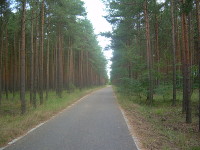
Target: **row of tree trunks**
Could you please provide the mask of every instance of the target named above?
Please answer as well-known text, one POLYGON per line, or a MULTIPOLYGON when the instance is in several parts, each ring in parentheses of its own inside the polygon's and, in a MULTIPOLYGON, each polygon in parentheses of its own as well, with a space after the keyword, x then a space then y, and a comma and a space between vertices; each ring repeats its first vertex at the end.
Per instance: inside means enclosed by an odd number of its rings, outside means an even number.
MULTIPOLYGON (((65 73, 65 81, 67 77, 68 79, 64 82, 65 86, 70 84, 82 88, 95 85, 89 82, 93 79, 89 79, 92 75, 89 72, 90 67, 92 67, 90 60, 90 55, 89 51, 84 50, 80 51, 75 51, 72 49, 67 50, 67 51, 62 48, 63 46, 62 42, 63 40, 61 36, 61 42, 56 44, 56 48, 53 48, 53 46, 50 46, 50 41, 48 38, 45 43, 46 45, 46 51, 42 53, 46 55, 43 57, 44 67, 43 71, 45 84, 44 86, 46 90, 48 86, 51 89, 56 89, 55 85, 58 85, 58 77, 56 71, 60 65, 58 65, 59 55, 58 57, 59 48, 59 44, 62 50, 62 56, 67 54, 66 58, 62 57, 62 66, 65 62, 68 67, 63 66, 61 71, 64 76, 65 73), (78 66, 74 64, 80 64, 78 66), (78 78, 74 76, 80 76, 78 78), (77 83, 75 85, 75 79, 77 83), (76 70, 76 73, 73 71, 76 70), (81 61, 76 61, 79 60, 81 61), (80 85, 79 83, 80 80, 80 85)), ((31 27, 31 34, 30 39, 31 49, 25 53, 26 57, 29 61, 25 64, 25 78, 26 82, 25 86, 28 91, 30 91, 30 104, 36 107, 36 94, 40 92, 40 60, 41 56, 40 55, 40 35, 39 30, 38 21, 35 21, 31 27)), ((18 73, 18 67, 20 67, 21 55, 14 54, 14 48, 9 56, 9 60, 8 68, 9 80, 8 91, 12 92, 13 94, 19 90, 20 85, 19 81, 20 81, 19 77, 21 73, 18 73), (17 72, 14 77, 13 72, 17 72), (10 65, 14 63, 16 65, 10 65)), ((3 81, 3 90, 6 94, 6 83, 5 76, 6 78, 5 71, 6 73, 5 66, 2 75, 5 77, 0 81, 3 81)), ((14 42, 19 47, 16 49, 16 53, 18 49, 21 49, 21 44, 14 42)), ((5 37, 3 41, 5 43, 5 37)), ((59 41, 59 38, 56 40, 59 41)), ((4 63, 5 65, 5 58, 4 63)))
MULTIPOLYGON (((159 90, 166 85, 171 85, 171 81, 173 82, 173 96, 172 105, 174 106, 178 103, 176 94, 177 90, 181 88, 181 84, 183 84, 183 111, 186 115, 186 122, 188 123, 192 122, 191 115, 191 101, 192 87, 195 88, 198 81, 197 78, 198 73, 196 68, 200 59, 200 50, 198 45, 197 53, 195 52, 197 35, 197 28, 199 29, 199 21, 196 22, 195 14, 195 6, 194 2, 196 2, 197 20, 199 20, 200 15, 199 0, 192 1, 188 0, 169 0, 159 4, 156 0, 150 1, 144 0, 143 3, 138 1, 137 6, 141 5, 139 10, 136 6, 135 8, 139 11, 133 12, 128 12, 122 9, 126 8, 126 7, 121 0, 116 0, 116 8, 112 8, 112 3, 110 3, 110 8, 113 12, 118 11, 122 12, 121 17, 121 22, 112 22, 113 20, 118 19, 119 16, 115 18, 112 14, 108 15, 111 19, 110 23, 113 24, 118 25, 114 31, 112 41, 114 51, 113 62, 113 67, 120 67, 117 69, 113 68, 112 74, 113 74, 112 80, 118 85, 124 86, 126 85, 121 79, 125 78, 130 80, 133 79, 137 79, 142 83, 144 82, 135 75, 135 70, 134 65, 130 59, 135 56, 140 56, 141 62, 134 59, 135 62, 140 65, 144 65, 144 60, 147 61, 147 65, 148 77, 141 68, 141 73, 138 71, 141 76, 145 74, 145 79, 148 78, 148 81, 144 81, 149 85, 148 94, 148 100, 150 100, 154 89, 152 82, 153 81, 157 87, 154 92, 159 94, 159 90), (129 52, 123 50, 130 46, 133 53, 129 54, 129 52), (168 22, 164 22, 169 18, 170 14, 171 23, 168 25, 164 25, 168 22), (158 75, 158 79, 160 79, 160 85, 158 80, 153 76, 154 74, 158 75), (143 35, 146 30, 146 41, 144 41, 143 35), (153 62, 151 62, 152 58, 152 54, 156 54, 153 62), (120 73, 126 69, 126 73, 122 74, 122 73, 120 73), (125 57, 122 55, 130 55, 130 57, 125 57), (131 25, 126 25, 130 20, 131 25), (133 41, 129 46, 129 41, 133 41), (154 34, 150 32, 154 30, 154 34), (182 75, 178 74, 182 71, 182 75), (198 22, 198 27, 196 27, 197 22, 198 22), (122 44, 118 43, 119 40, 122 44), (142 26, 140 31, 140 25, 142 26), (196 85, 190 85, 194 83, 196 85), (146 48, 143 47, 145 44, 146 48), (173 77, 173 80, 170 79, 173 77)), ((135 3, 131 3, 134 5, 127 6, 127 10, 134 8, 135 3)), ((200 42, 199 35, 198 37, 198 43, 200 42)), ((195 100, 192 104, 196 104, 195 100)), ((199 113, 200 111, 200 103, 199 105, 199 113)))
MULTIPOLYGON (((23 115, 26 111, 25 91, 30 91, 30 97, 29 101, 32 106, 36 108, 38 100, 40 105, 44 103, 43 97, 43 93, 46 89, 46 99, 48 99, 48 94, 49 90, 56 90, 57 94, 61 97, 63 89, 77 88, 83 88, 88 86, 104 84, 105 80, 99 76, 99 72, 95 71, 93 64, 90 60, 90 53, 94 53, 92 51, 84 49, 80 50, 73 50, 73 37, 69 40, 69 48, 64 48, 68 45, 63 42, 67 36, 64 36, 62 23, 57 23, 55 32, 49 32, 50 28, 45 23, 45 18, 50 16, 45 14, 46 6, 48 2, 43 0, 35 3, 31 3, 25 0, 22 0, 20 4, 21 6, 21 16, 16 16, 21 18, 21 24, 20 22, 21 30, 17 29, 13 32, 6 23, 1 27, 0 42, 0 103, 1 105, 2 93, 5 94, 6 100, 11 93, 13 93, 13 99, 16 92, 20 91, 21 109, 23 115), (30 5, 30 10, 26 12, 26 7, 30 5), (35 11, 35 6, 39 11, 35 11), (30 18, 26 17, 30 15, 30 18), (30 33, 26 32, 30 30, 30 33), (92 73, 90 75, 90 69, 92 73), (39 99, 37 99, 37 98, 39 94, 39 99), (12 32, 15 34, 10 34, 12 32)), ((10 13, 14 16, 15 14, 10 13)))

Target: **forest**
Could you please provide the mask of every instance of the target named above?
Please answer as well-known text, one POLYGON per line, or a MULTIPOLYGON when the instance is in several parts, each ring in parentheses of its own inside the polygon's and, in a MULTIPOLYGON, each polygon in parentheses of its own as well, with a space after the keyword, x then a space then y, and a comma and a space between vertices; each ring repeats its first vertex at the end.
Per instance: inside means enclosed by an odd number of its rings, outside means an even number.
POLYGON ((106 60, 103 54, 102 49, 98 44, 97 38, 93 31, 92 25, 88 19, 84 6, 84 3, 80 0, 73 1, 69 0, 61 0, 57 1, 51 0, 0 0, 0 24, 1 30, 0 41, 0 111, 4 106, 4 102, 13 100, 16 96, 20 94, 19 100, 21 104, 20 106, 21 114, 26 113, 28 104, 35 108, 48 100, 49 92, 55 91, 58 97, 62 97, 63 91, 73 92, 73 90, 102 85, 106 83, 107 79, 106 66, 106 60), (28 98, 24 96, 28 94, 28 98))
POLYGON ((111 39, 111 43, 106 49, 113 49, 111 78, 108 79, 106 69, 107 61, 99 44, 92 25, 87 18, 87 13, 84 7, 84 2, 80 0, 0 0, 0 108, 0 146, 3 146, 10 141, 41 122, 47 120, 50 116, 54 115, 85 94, 85 89, 94 89, 106 85, 109 81, 112 86, 117 97, 119 103, 128 115, 128 119, 133 120, 132 122, 136 122, 140 117, 138 132, 145 126, 146 129, 140 132, 143 137, 142 139, 138 136, 146 149, 200 149, 200 93, 200 0, 101 0, 106 6, 107 13, 104 17, 112 26, 112 32, 102 32, 100 35, 111 39), (68 102, 63 100, 71 96, 75 100, 68 102))
MULTIPOLYGON (((116 86, 116 90, 121 97, 123 103, 127 98, 129 101, 125 108, 135 109, 127 105, 132 102, 141 105, 151 111, 147 113, 149 118, 153 120, 154 116, 158 116, 155 121, 161 120, 162 127, 167 126, 163 130, 167 131, 167 128, 174 128, 169 131, 176 132, 173 136, 178 136, 176 131, 184 133, 188 132, 183 129, 184 123, 189 128, 193 126, 191 134, 195 134, 199 137, 198 131, 200 131, 200 0, 167 0, 163 1, 151 0, 103 0, 107 7, 108 16, 104 16, 110 24, 111 23, 113 27, 113 32, 101 33, 106 37, 111 38, 111 43, 110 47, 113 51, 111 78, 112 84, 116 86), (152 113, 153 109, 157 112, 152 113), (171 124, 168 126, 168 121, 171 124)), ((183 145, 182 149, 188 147, 183 145)))

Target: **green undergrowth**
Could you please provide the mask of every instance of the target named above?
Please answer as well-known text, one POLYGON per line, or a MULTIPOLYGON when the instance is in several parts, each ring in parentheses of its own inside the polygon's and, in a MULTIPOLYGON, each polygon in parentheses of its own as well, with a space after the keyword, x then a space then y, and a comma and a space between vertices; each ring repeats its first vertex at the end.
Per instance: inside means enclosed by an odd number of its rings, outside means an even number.
MULTIPOLYGON (((185 123, 185 114, 182 114, 181 101, 182 93, 177 91, 177 102, 176 106, 171 106, 172 102, 172 97, 169 96, 166 98, 164 100, 162 95, 154 95, 154 102, 152 106, 148 106, 146 103, 146 97, 139 97, 136 95, 128 95, 121 92, 119 88, 115 87, 114 86, 114 90, 117 96, 119 104, 121 105, 123 109, 129 113, 134 113, 133 109, 137 109, 137 110, 145 119, 149 123, 150 123, 155 130, 151 130, 157 132, 151 134, 158 134, 158 136, 165 137, 157 140, 161 140, 156 142, 160 144, 158 149, 169 150, 167 149, 196 150, 200 150, 200 134, 198 131, 198 92, 194 90, 192 97, 192 117, 193 121, 190 125, 185 123), (137 104, 137 107, 133 106, 137 104)), ((142 144, 145 141, 141 141, 142 144)), ((152 143, 148 143, 151 145, 152 143)))
POLYGON ((103 87, 94 87, 94 88, 78 90, 77 88, 73 93, 66 92, 68 91, 63 91, 62 96, 62 98, 57 97, 55 92, 49 92, 49 96, 48 100, 44 100, 44 104, 43 105, 39 105, 39 101, 37 101, 37 107, 36 109, 31 106, 28 100, 29 99, 29 95, 27 92, 26 96, 27 110, 26 114, 22 115, 20 115, 20 107, 19 94, 16 94, 14 99, 10 97, 13 95, 9 95, 9 100, 6 100, 4 96, 3 99, 2 104, 0 107, 0 147, 4 146, 9 142, 15 138, 26 133, 26 132, 40 123, 43 122, 59 112, 85 95, 103 87))

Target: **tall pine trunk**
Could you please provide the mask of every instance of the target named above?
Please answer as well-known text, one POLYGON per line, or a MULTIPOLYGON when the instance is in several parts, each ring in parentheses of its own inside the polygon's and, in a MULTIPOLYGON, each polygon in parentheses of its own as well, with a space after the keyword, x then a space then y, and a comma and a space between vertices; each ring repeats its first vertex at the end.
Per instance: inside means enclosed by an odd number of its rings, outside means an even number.
POLYGON ((8 53, 8 33, 7 24, 6 26, 5 33, 6 31, 5 35, 6 33, 5 44, 5 91, 7 101, 8 99, 8 93, 9 79, 9 71, 8 67, 9 69, 8 62, 8 58, 9 60, 8 53))
POLYGON ((198 36, 198 40, 197 38, 198 42, 197 52, 199 55, 197 56, 198 58, 199 68, 198 66, 199 73, 198 77, 199 83, 199 132, 200 132, 200 0, 196 0, 196 12, 197 24, 198 36))
POLYGON ((181 59, 182 63, 182 68, 183 82, 183 93, 182 108, 182 113, 184 114, 186 111, 186 96, 185 96, 187 91, 186 90, 186 86, 185 88, 186 84, 186 83, 185 79, 186 80, 185 76, 186 78, 185 71, 186 73, 185 68, 185 63, 186 65, 185 58, 185 44, 184 46, 185 39, 185 35, 183 31, 184 30, 183 27, 184 17, 185 16, 181 15, 181 19, 182 25, 181 29, 182 31, 181 30, 182 34, 182 48, 181 55, 182 59, 181 57, 182 61, 181 59))
POLYGON ((0 105, 1 107, 2 99, 2 58, 3 44, 3 34, 1 31, 1 39, 0 43, 1 41, 0 54, 0 105))
POLYGON ((58 35, 58 47, 57 51, 58 49, 57 56, 57 60, 58 58, 57 63, 58 63, 57 66, 57 77, 58 85, 57 83, 58 89, 57 93, 60 98, 62 96, 63 84, 63 68, 62 53, 62 44, 61 39, 62 41, 61 33, 61 29, 59 24, 58 35))
MULTIPOLYGON (((158 32, 159 30, 158 17, 156 13, 155 18, 156 21, 155 26, 155 48, 157 60, 157 72, 160 73, 160 58, 159 43, 159 39, 158 32)), ((160 83, 160 79, 158 77, 157 79, 157 85, 161 84, 160 83)))
POLYGON ((38 21, 36 17, 35 25, 36 29, 35 28, 36 32, 35 42, 34 45, 35 43, 34 58, 34 81, 33 96, 33 105, 35 109, 37 105, 36 100, 37 102, 37 97, 38 81, 38 69, 39 71, 38 66, 38 42, 39 44, 38 39, 38 33, 39 35, 38 26, 38 21))
POLYGON ((34 14, 33 9, 32 11, 32 16, 31 20, 32 18, 31 23, 31 46, 30 61, 30 103, 33 104, 33 96, 34 82, 34 48, 33 44, 34 44, 33 40, 34 28, 34 24, 33 26, 34 22, 33 18, 34 14))
POLYGON ((41 11, 41 24, 40 39, 40 72, 39 70, 40 74, 39 78, 40 80, 40 84, 39 82, 40 86, 40 90, 39 92, 40 98, 40 105, 43 104, 43 77, 44 79, 43 74, 43 59, 44 43, 44 0, 42 0, 41 11))
POLYGON ((46 99, 48 100, 49 84, 49 38, 48 36, 47 45, 47 57, 46 62, 47 60, 46 65, 47 63, 46 70, 46 99))
MULTIPOLYGON (((182 15, 182 28, 183 42, 184 52, 183 52, 185 56, 184 59, 184 90, 183 90, 185 93, 184 97, 185 101, 186 115, 186 123, 190 123, 192 122, 191 111, 191 87, 190 70, 190 58, 189 47, 188 36, 188 32, 187 17, 185 12, 183 10, 182 15)), ((184 0, 182 0, 182 5, 186 4, 185 3, 184 0)))
POLYGON ((14 100, 16 90, 16 86, 17 72, 17 55, 16 40, 16 33, 14 33, 14 49, 13 56, 14 54, 13 59, 13 63, 14 61, 13 66, 13 73, 14 71, 13 76, 13 98, 14 100))
POLYGON ((58 38, 57 38, 56 42, 55 46, 56 44, 55 49, 55 55, 54 53, 55 57, 55 70, 54 72, 55 76, 54 74, 55 78, 55 82, 54 80, 55 84, 56 94, 59 95, 58 84, 58 38))
POLYGON ((144 5, 144 13, 145 21, 146 37, 146 45, 147 49, 146 47, 147 53, 147 62, 148 76, 148 80, 149 84, 148 89, 148 95, 147 99, 149 104, 152 105, 153 101, 153 86, 152 71, 152 56, 151 47, 150 34, 149 19, 148 14, 148 10, 147 6, 148 4, 146 0, 145 0, 144 5))
POLYGON ((173 55, 173 96, 172 105, 175 106, 176 104, 176 37, 175 26, 174 11, 174 0, 171 0, 171 12, 172 28, 172 39, 173 55))
POLYGON ((86 85, 88 88, 89 84, 89 60, 88 53, 90 52, 86 51, 86 85))
POLYGON ((21 44, 20 59, 21 60, 20 67, 20 78, 21 86, 20 90, 21 106, 21 112, 23 115, 26 111, 26 107, 25 94, 25 25, 26 11, 25 6, 26 8, 26 0, 23 0, 22 3, 22 15, 21 30, 21 44))

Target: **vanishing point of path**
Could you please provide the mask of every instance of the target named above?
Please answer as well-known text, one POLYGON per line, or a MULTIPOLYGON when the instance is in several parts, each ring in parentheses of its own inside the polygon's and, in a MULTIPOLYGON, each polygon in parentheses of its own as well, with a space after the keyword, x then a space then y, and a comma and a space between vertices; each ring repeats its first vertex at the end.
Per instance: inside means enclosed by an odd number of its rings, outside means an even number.
POLYGON ((73 106, 67 109, 46 123, 13 144, 7 147, 5 150, 137 150, 136 146, 134 143, 122 114, 113 95, 112 87, 106 87, 91 94, 83 99, 73 106))

